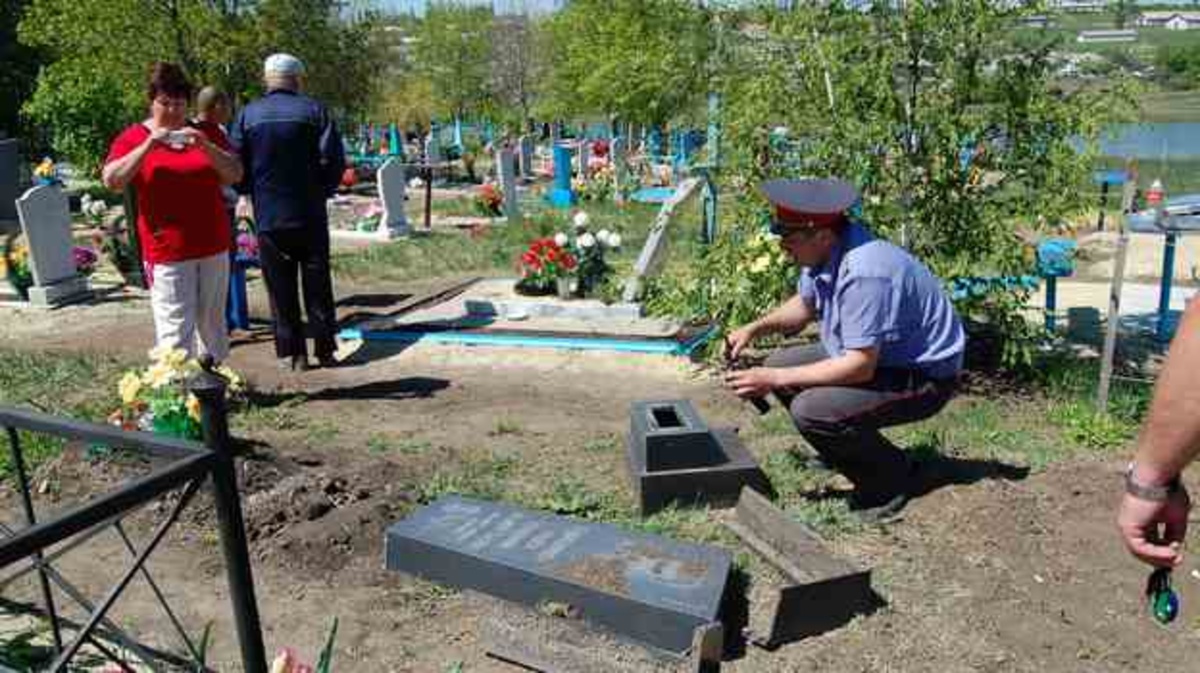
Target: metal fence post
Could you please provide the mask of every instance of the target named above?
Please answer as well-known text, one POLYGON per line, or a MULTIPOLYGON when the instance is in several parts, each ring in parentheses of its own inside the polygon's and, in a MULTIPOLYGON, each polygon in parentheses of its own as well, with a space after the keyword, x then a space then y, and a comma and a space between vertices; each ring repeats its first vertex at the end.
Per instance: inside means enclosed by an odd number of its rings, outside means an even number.
POLYGON ((267 673, 267 664, 255 594, 246 535, 239 496, 225 401, 226 385, 224 378, 213 373, 210 360, 205 363, 204 369, 189 381, 189 389, 200 400, 204 443, 216 456, 212 473, 214 497, 220 536, 243 665, 244 673, 267 673))

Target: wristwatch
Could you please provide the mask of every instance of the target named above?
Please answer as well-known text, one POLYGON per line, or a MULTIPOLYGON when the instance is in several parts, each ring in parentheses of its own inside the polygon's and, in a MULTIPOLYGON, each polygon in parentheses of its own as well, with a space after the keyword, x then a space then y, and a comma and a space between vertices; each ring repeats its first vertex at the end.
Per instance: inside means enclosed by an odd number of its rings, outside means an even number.
POLYGON ((1125 472, 1125 489, 1127 493, 1141 499, 1154 502, 1166 502, 1172 494, 1176 493, 1183 487, 1178 475, 1165 485, 1154 486, 1138 483, 1133 476, 1135 464, 1131 462, 1125 472))

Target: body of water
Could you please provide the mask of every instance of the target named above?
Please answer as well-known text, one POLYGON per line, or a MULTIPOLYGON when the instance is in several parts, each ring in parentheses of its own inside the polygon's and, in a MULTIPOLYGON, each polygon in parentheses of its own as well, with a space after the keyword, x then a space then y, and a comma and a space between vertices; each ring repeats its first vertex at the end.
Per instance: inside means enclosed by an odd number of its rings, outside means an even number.
POLYGON ((1100 138, 1101 154, 1116 157, 1132 157, 1142 160, 1179 160, 1200 158, 1200 123, 1157 123, 1116 125, 1100 138))

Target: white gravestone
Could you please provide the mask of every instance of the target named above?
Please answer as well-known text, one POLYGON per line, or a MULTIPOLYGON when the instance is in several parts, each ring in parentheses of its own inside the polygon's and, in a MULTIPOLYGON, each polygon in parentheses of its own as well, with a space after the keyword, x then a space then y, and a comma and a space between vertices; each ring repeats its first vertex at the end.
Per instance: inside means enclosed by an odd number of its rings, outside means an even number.
POLYGON ((377 188, 383 208, 383 212, 377 232, 379 237, 387 239, 407 235, 410 231, 405 211, 406 172, 403 163, 397 158, 393 157, 386 160, 377 171, 377 188))
POLYGON ((43 185, 32 188, 16 201, 18 216, 29 247, 29 258, 34 284, 29 290, 30 301, 33 305, 50 307, 90 298, 91 294, 86 279, 77 274, 74 262, 69 208, 67 196, 56 186, 43 185))
POLYGON ((497 152, 497 168, 500 185, 503 191, 503 206, 505 218, 511 223, 519 222, 520 216, 518 203, 515 156, 511 149, 503 149, 497 152))

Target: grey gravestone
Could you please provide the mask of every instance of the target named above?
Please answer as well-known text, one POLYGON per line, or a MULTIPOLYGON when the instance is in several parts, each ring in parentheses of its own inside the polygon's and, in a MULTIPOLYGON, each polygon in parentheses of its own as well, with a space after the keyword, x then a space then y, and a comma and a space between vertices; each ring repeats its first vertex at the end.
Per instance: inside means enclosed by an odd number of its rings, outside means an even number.
POLYGON ((30 262, 34 283, 29 292, 31 304, 41 306, 55 306, 88 298, 91 294, 86 280, 77 274, 74 263, 68 197, 56 186, 41 185, 28 190, 17 202, 18 216, 29 247, 30 262))
POLYGON ((426 139, 424 151, 425 151, 426 163, 433 164, 440 163, 442 159, 439 140, 436 133, 431 132, 426 139))
POLYGON ((503 149, 498 151, 496 157, 498 177, 503 194, 503 210, 505 218, 512 224, 520 220, 519 204, 517 191, 516 168, 515 156, 511 149, 503 149))
POLYGON ((519 161, 518 166, 519 174, 522 178, 529 179, 533 178, 534 174, 533 166, 534 150, 533 139, 527 135, 522 135, 518 142, 519 153, 518 157, 519 161))
POLYGON ((612 163, 614 187, 614 201, 618 204, 624 204, 624 195, 621 190, 622 182, 623 184, 626 169, 625 160, 626 140, 622 137, 617 137, 613 139, 610 148, 610 159, 612 163))
POLYGON ((630 410, 630 432, 628 444, 628 462, 632 483, 643 515, 651 514, 673 503, 688 505, 700 503, 730 505, 735 503, 744 485, 769 494, 770 487, 765 475, 732 429, 710 429, 688 400, 636 401, 630 410))
POLYGON ((733 556, 728 551, 708 546, 673 541, 661 537, 622 530, 614 526, 549 515, 505 504, 448 496, 429 505, 390 527, 386 534, 386 567, 446 584, 474 590, 528 606, 563 605, 588 622, 665 651, 682 654, 692 646, 695 630, 716 621, 733 556))
POLYGON ((394 157, 388 159, 377 171, 377 186, 383 208, 383 212, 377 232, 380 237, 388 239, 409 234, 410 230, 405 211, 406 171, 401 161, 394 157))
POLYGON ((739 499, 735 517, 726 524, 741 539, 786 577, 784 584, 773 591, 755 592, 765 597, 764 604, 751 606, 748 633, 750 641, 764 647, 773 648, 785 643, 826 632, 846 624, 856 616, 872 612, 884 603, 871 587, 871 571, 834 555, 817 535, 754 491, 746 488, 739 499))
POLYGON ((635 264, 633 275, 626 280, 623 290, 622 301, 629 303, 635 302, 640 292, 643 279, 657 273, 664 258, 668 238, 666 230, 677 208, 686 200, 698 193, 701 182, 698 178, 688 178, 679 183, 672 196, 662 204, 643 247, 635 264))
POLYGON ((0 233, 14 231, 18 228, 15 202, 18 196, 20 156, 17 139, 0 139, 0 233))

